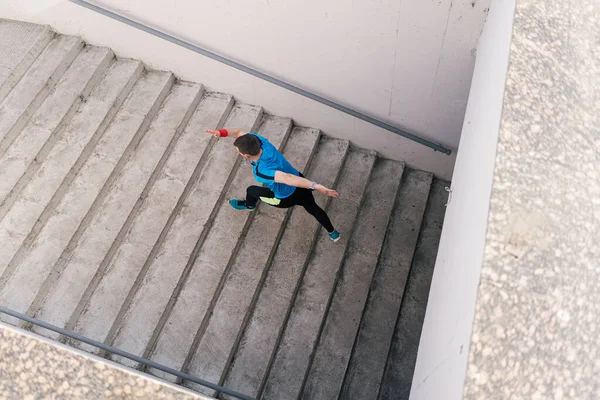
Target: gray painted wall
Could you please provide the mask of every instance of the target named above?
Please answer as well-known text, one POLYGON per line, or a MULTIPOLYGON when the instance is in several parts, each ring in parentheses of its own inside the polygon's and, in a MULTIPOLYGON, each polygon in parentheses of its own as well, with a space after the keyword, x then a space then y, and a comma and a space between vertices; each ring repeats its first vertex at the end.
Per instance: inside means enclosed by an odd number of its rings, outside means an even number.
MULTIPOLYGON (((455 150, 458 145, 475 58, 477 44, 490 0, 326 0, 308 0, 300 2, 269 0, 216 1, 176 0, 97 0, 96 3, 212 50, 355 109, 364 112, 455 150)), ((118 55, 140 59, 153 68, 171 70, 184 79, 201 82, 213 89, 233 94, 242 101, 262 105, 269 112, 294 118, 297 123, 322 129, 327 134, 348 139, 361 146, 377 150, 387 157, 406 160, 409 165, 430 171, 450 180, 455 158, 440 154, 334 110, 158 39, 83 9, 64 0, 38 0, 32 3, 19 0, 4 0, 0 5, 0 14, 4 17, 49 24, 59 32, 78 35, 90 43, 111 47, 118 55)))
POLYGON ((499 129, 503 102, 513 20, 515 0, 493 0, 485 27, 479 43, 477 59, 452 184, 452 194, 447 210, 427 307, 411 392, 411 400, 440 399, 449 400, 462 399, 475 307, 481 271, 499 129))

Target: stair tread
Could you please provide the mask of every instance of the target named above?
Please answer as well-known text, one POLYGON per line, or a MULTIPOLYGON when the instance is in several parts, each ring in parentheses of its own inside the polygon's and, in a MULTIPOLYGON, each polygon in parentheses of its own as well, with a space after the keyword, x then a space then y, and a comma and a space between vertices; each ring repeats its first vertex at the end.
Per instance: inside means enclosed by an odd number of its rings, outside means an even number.
POLYGON ((430 174, 419 171, 405 171, 404 176, 390 222, 387 235, 373 280, 351 359, 348 366, 341 398, 377 398, 380 383, 383 373, 405 285, 415 249, 430 188, 432 178, 430 174))
POLYGON ((266 383, 263 395, 267 399, 297 398, 301 390, 304 375, 309 363, 309 359, 314 347, 328 300, 347 246, 347 241, 353 226, 375 159, 375 155, 354 151, 348 155, 338 186, 339 198, 332 202, 329 214, 336 228, 343 235, 341 240, 336 243, 331 242, 326 232, 321 232, 293 307, 266 383))
MULTIPOLYGON (((52 205, 49 216, 38 230, 33 230, 28 237, 27 246, 22 246, 9 265, 14 271, 11 276, 2 278, 4 285, 0 291, 0 299, 8 307, 21 312, 26 311, 38 290, 92 206, 97 200, 113 170, 125 157, 124 153, 131 141, 142 136, 145 130, 144 124, 148 124, 170 89, 172 78, 171 73, 148 72, 135 86, 122 108, 116 115, 113 121, 60 199, 52 205)), ((8 267, 4 274, 11 272, 8 267)))
POLYGON ((111 258, 104 260, 104 270, 94 277, 69 321, 67 327, 90 337, 103 341, 108 330, 107 325, 112 324, 152 249, 172 214, 194 171, 194 167, 199 163, 212 137, 202 133, 206 129, 213 129, 223 124, 233 105, 232 96, 210 93, 205 94, 188 126, 174 147, 168 160, 141 207, 129 230, 118 247, 114 249, 111 258))
MULTIPOLYGON (((212 265, 208 272, 200 266, 194 265, 186 282, 170 314, 165 322, 164 327, 156 339, 156 346, 148 357, 154 361, 180 369, 183 365, 189 352, 198 328, 205 317, 210 302, 220 277, 219 272, 221 267, 212 265), (191 333, 184 336, 179 334, 183 330, 191 333)), ((268 116, 259 128, 260 134, 268 138, 279 138, 283 140, 291 126, 291 119, 268 116)), ((174 377, 152 368, 150 372, 165 379, 174 380, 174 377)), ((222 205, 224 212, 231 211, 228 205, 222 205)), ((247 167, 242 164, 241 168, 247 167)))
POLYGON ((147 185, 160 161, 182 124, 186 122, 193 105, 201 94, 201 86, 194 84, 180 84, 175 85, 155 119, 144 136, 132 157, 124 167, 103 204, 99 208, 66 260, 61 260, 63 265, 55 265, 53 273, 61 276, 56 282, 49 281, 44 284, 47 294, 41 293, 37 304, 32 305, 30 313, 36 312, 43 300, 43 306, 37 317, 52 324, 64 326, 109 249, 126 222, 147 185))
MULTIPOLYGON (((235 358, 225 381, 225 386, 251 396, 257 396, 280 330, 284 323, 286 313, 303 266, 310 253, 312 238, 322 229, 316 220, 303 209, 296 207, 292 212, 279 243, 263 286, 236 353, 235 358)), ((321 138, 306 177, 329 187, 334 186, 347 154, 349 143, 338 139, 321 138)), ((315 201, 324 208, 327 202, 327 197, 316 194, 315 201)))
MULTIPOLYGON (((187 368, 193 374, 205 376, 207 380, 219 382, 226 368, 230 355, 242 323, 258 284, 270 253, 286 218, 287 211, 263 204, 258 207, 245 238, 241 237, 242 243, 234 258, 222 291, 212 311, 205 331, 187 368)), ((296 129, 285 146, 283 154, 299 171, 305 172, 318 140, 318 133, 311 130, 304 130, 305 134, 300 130, 296 129)), ((191 284, 197 280, 190 279, 190 288, 186 287, 186 294, 193 291, 199 286, 191 284)), ((215 392, 198 386, 197 388, 206 394, 214 396, 215 392)))
POLYGON ((379 398, 386 400, 409 398, 419 342, 429 294, 429 289, 436 259, 445 211, 445 205, 448 195, 444 188, 448 183, 435 179, 432 184, 430 193, 426 208, 422 228, 410 271, 391 346, 385 371, 382 379, 379 398))
POLYGON ((11 20, 0 19, 0 103, 17 83, 37 58, 54 36, 55 34, 46 26, 11 20))
POLYGON ((79 108, 82 102, 81 98, 87 98, 104 74, 113 57, 112 52, 105 48, 87 46, 78 56, 56 86, 53 92, 38 109, 13 143, 0 157, 0 173, 3 178, 0 182, 0 202, 4 199, 26 171, 46 142, 57 130, 71 119, 79 108))
MULTIPOLYGON (((230 140, 219 140, 214 146, 201 176, 190 193, 168 233, 159 252, 151 262, 142 284, 136 288, 131 303, 123 308, 122 318, 118 317, 107 340, 117 347, 134 354, 142 355, 154 329, 158 322, 184 269, 198 239, 204 230, 213 209, 217 204, 220 195, 226 184, 227 178, 235 169, 236 154, 230 140)), ((236 105, 225 126, 236 126, 242 129, 252 130, 260 121, 262 109, 247 105, 236 105)), ((135 365, 134 362, 117 357, 112 358, 127 365, 135 365)), ((202 131, 197 134, 207 134, 202 131)))
POLYGON ((374 167, 354 229, 354 233, 348 246, 347 252, 324 325, 315 352, 313 361, 308 372, 302 397, 308 399, 329 399, 338 397, 351 353, 370 285, 384 240, 396 195, 400 184, 404 164, 389 160, 378 160, 374 167))
POLYGON ((132 61, 117 62, 111 66, 104 80, 95 88, 90 97, 80 111, 68 125, 56 144, 47 150, 47 155, 38 161, 42 165, 33 165, 26 177, 13 190, 0 206, 0 239, 3 245, 0 249, 0 275, 4 272, 6 267, 21 245, 53 196, 92 138, 102 131, 106 119, 112 119, 111 113, 125 98, 141 72, 141 63, 132 61))
POLYGON ((0 150, 4 148, 3 143, 19 132, 30 116, 43 101, 80 51, 83 46, 81 39, 71 36, 60 35, 52 40, 0 105, 0 150))

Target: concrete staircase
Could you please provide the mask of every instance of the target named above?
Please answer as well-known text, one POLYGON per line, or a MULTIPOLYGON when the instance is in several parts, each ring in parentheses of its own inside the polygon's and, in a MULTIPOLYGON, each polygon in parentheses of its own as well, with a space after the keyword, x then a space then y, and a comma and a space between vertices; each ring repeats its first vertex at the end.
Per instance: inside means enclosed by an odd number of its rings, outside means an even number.
MULTIPOLYGON (((145 69, 139 61, 116 58, 110 50, 87 45, 77 38, 55 34, 45 27, 0 19, 0 304, 34 317, 257 398, 272 399, 407 399, 444 212, 445 184, 428 173, 407 169, 402 162, 381 159, 371 151, 355 148, 346 141, 327 137, 315 129, 295 126, 291 119, 266 114, 260 107, 236 102, 232 96, 207 91, 199 84, 179 81, 170 73, 145 69), (298 169, 311 179, 337 189, 342 196, 333 200, 316 193, 317 202, 326 209, 343 239, 335 244, 304 209, 281 210, 262 205, 253 213, 236 212, 227 205, 227 199, 245 194, 245 187, 253 182, 251 170, 237 155, 229 139, 218 140, 202 131, 224 126, 253 130, 269 138, 298 169)), ((1 319, 94 353, 98 350, 2 315, 1 319)), ((184 381, 179 383, 213 397, 228 397, 184 381)), ((126 365, 145 370, 130 360, 99 353, 126 365)), ((172 381, 173 377, 148 368, 147 372, 172 381)))

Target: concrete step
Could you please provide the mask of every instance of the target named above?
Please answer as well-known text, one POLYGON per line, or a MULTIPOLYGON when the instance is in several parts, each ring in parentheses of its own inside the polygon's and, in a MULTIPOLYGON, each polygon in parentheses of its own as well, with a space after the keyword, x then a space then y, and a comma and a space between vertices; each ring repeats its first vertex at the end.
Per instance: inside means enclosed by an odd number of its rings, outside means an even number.
MULTIPOLYGON (((180 279, 181 292, 176 301, 169 305, 165 310, 148 345, 145 353, 146 357, 174 368, 181 369, 185 362, 194 345, 198 330, 203 320, 208 318, 220 289, 224 278, 224 271, 229 263, 229 258, 221 259, 207 271, 203 264, 193 265, 184 281, 180 279), (182 337, 179 333, 182 329, 187 331, 191 334, 182 337)), ((275 145, 283 145, 289 133, 292 123, 290 119, 267 116, 259 129, 261 134, 273 141, 275 145)), ((151 369, 152 374, 168 379, 174 380, 172 376, 164 374, 157 370, 151 369)), ((226 205, 222 205, 222 209, 217 218, 222 218, 222 214, 235 212, 226 205)), ((215 223, 213 229, 224 229, 215 223)), ((234 229, 227 224, 225 229, 234 229)), ((243 189, 237 195, 244 194, 243 189)), ((241 168, 249 168, 244 164, 241 168)), ((236 254, 234 250, 230 250, 232 254, 236 254)))
POLYGON ((8 148, 33 114, 51 92, 64 73, 69 67, 84 45, 80 38, 60 35, 51 41, 45 49, 0 105, 0 155, 8 148))
MULTIPOLYGON (((152 311, 157 319, 144 326, 148 330, 143 339, 132 343, 131 331, 122 330, 114 342, 121 348, 126 348, 137 354, 149 356, 166 323, 172 324, 180 314, 176 310, 173 314, 177 299, 182 298, 182 304, 188 304, 189 292, 188 285, 199 284, 203 296, 193 307, 201 311, 205 310, 219 284, 230 254, 235 252, 235 241, 230 243, 229 238, 234 237, 244 224, 238 225, 238 220, 226 218, 233 212, 227 204, 231 192, 240 191, 240 178, 248 170, 239 168, 239 162, 244 159, 239 157, 230 139, 221 139, 215 147, 218 161, 211 168, 220 168, 219 164, 229 166, 223 170, 230 172, 228 176, 221 176, 222 182, 216 181, 218 175, 204 175, 206 186, 222 188, 220 192, 200 196, 195 199, 207 201, 210 206, 205 208, 202 213, 196 212, 201 218, 202 229, 195 238, 195 243, 190 243, 190 251, 186 253, 186 258, 181 258, 177 263, 178 267, 174 268, 165 261, 155 264, 155 269, 151 271, 153 282, 149 281, 140 299, 164 288, 163 278, 156 280, 157 276, 163 276, 161 269, 170 268, 177 271, 177 276, 171 275, 169 281, 169 297, 152 311), (208 251, 209 259, 204 256, 208 251), (203 282, 196 282, 199 278, 203 282), (187 293, 181 293, 185 289, 187 293), (141 347, 135 347, 139 343, 141 347)), ((269 138, 275 146, 280 147, 286 141, 292 122, 288 120, 282 124, 271 124, 272 117, 267 117, 251 128, 247 126, 241 128, 253 131, 258 128, 258 132, 269 138)), ((146 306, 139 299, 136 307, 140 309, 146 306)), ((237 217, 247 218, 249 213, 238 213, 237 217)), ((262 110, 253 109, 257 114, 262 119, 262 110)), ((136 325, 128 325, 126 329, 137 329, 136 325)), ((193 336, 194 329, 190 329, 190 337, 193 336)), ((185 352, 189 348, 182 348, 179 352, 185 352)), ((230 125, 226 126, 241 126, 234 123, 230 125)), ((128 363, 128 361, 118 359, 121 362, 128 363)), ((185 311, 191 311, 187 307, 185 311)))
POLYGON ((449 183, 434 179, 431 188, 423 223, 400 310, 397 321, 384 375, 381 384, 379 398, 386 400, 404 400, 409 398, 419 342, 429 294, 429 289, 437 254, 448 194, 444 189, 449 183))
MULTIPOLYGON (((185 366, 188 372, 219 383, 228 366, 245 317, 251 306, 257 290, 270 263, 271 256, 279 241, 281 232, 289 216, 289 212, 262 204, 250 217, 239 238, 238 243, 225 269, 227 273, 222 289, 217 288, 213 297, 214 305, 209 307, 201 324, 189 354, 190 360, 185 366)), ((319 131, 296 128, 283 151, 284 156, 300 171, 305 173, 315 151, 319 136, 319 131)), ((184 293, 190 293, 206 285, 199 286, 196 280, 191 279, 188 286, 182 295, 182 301, 188 298, 184 293)), ((196 385, 189 385, 213 397, 214 392, 196 385)), ((245 193, 244 186, 238 188, 238 192, 245 193)), ((247 180, 245 186, 254 182, 247 180)), ((202 260, 207 261, 205 255, 202 260)), ((209 262, 214 265, 214 261, 209 262)))
MULTIPOLYGON (((294 207, 283 232, 255 305, 244 328, 239 331, 244 334, 240 339, 231 365, 224 381, 225 386, 254 397, 258 396, 285 322, 293 299, 303 275, 318 234, 323 230, 316 220, 303 209, 294 207)), ((340 140, 321 137, 314 159, 306 176, 310 179, 329 187, 337 187, 337 182, 349 148, 349 142, 340 140)), ((327 211, 331 199, 315 193, 315 201, 327 211)))
POLYGON ((391 219, 387 230, 387 234, 373 279, 352 355, 349 362, 342 390, 339 397, 343 399, 377 399, 380 382, 383 374, 394 329, 410 267, 413 257, 432 180, 432 175, 421 171, 405 170, 402 182, 391 219))
POLYGON ((376 155, 358 151, 349 153, 338 186, 339 198, 332 203, 329 213, 334 225, 343 235, 341 241, 336 243, 332 242, 325 231, 321 231, 286 325, 267 379, 263 394, 265 399, 280 399, 297 398, 301 392, 305 375, 310 363, 310 359, 315 347, 327 306, 333 290, 340 266, 342 265, 361 202, 370 178, 376 155))
POLYGON ((369 288, 382 247, 396 196, 400 185, 404 164, 395 161, 378 159, 376 163, 362 203, 336 286, 307 376, 302 395, 302 399, 330 399, 338 397, 352 351, 354 342, 368 294, 369 288))
POLYGON ((78 56, 57 84, 53 92, 44 102, 36 112, 9 148, 0 157, 0 174, 2 178, 0 182, 0 201, 4 200, 26 171, 50 137, 63 130, 75 115, 81 106, 89 97, 92 91, 104 76, 108 67, 114 61, 114 55, 110 49, 87 46, 78 56))
POLYGON ((200 85, 181 82, 175 85, 158 114, 132 156, 115 182, 106 198, 88 223, 81 223, 86 229, 73 237, 29 308, 28 313, 53 324, 64 325, 76 306, 119 233, 128 231, 144 199, 155 182, 181 133, 186 126, 197 106, 203 91, 200 85))
POLYGON ((2 102, 8 94, 31 66, 55 35, 48 26, 33 24, 22 22, 3 19, 0 19, 0 102, 2 102))
POLYGON ((103 341, 108 331, 145 265, 146 261, 154 258, 174 221, 180 213, 185 202, 204 168, 216 139, 202 132, 206 129, 214 129, 222 126, 228 117, 233 106, 232 96, 206 92, 187 127, 175 145, 162 171, 146 197, 129 229, 119 234, 122 239, 116 240, 105 256, 99 268, 89 284, 72 314, 60 320, 66 323, 66 328, 103 341))
MULTIPOLYGON (((0 242, 4 245, 0 246, 0 279, 9 263, 23 244, 29 246, 31 241, 24 243, 31 233, 40 232, 42 215, 49 204, 55 204, 64 193, 102 135, 134 85, 143 69, 139 62, 126 60, 113 63, 102 81, 94 90, 80 111, 60 134, 49 139, 11 191, 0 205, 0 242)), ((44 220, 49 217, 51 213, 45 213, 44 220)))
POLYGON ((13 258, 0 279, 0 302, 10 308, 22 312, 27 310, 44 281, 63 252, 75 235, 75 243, 109 193, 111 187, 119 176, 123 168, 140 142, 169 92, 173 82, 172 73, 148 72, 137 83, 112 123, 98 142, 90 156, 77 172, 72 182, 60 196, 54 196, 54 201, 49 204, 21 247, 13 258))
MULTIPOLYGON (((219 199, 228 182, 228 177, 235 173, 239 158, 233 157, 231 142, 227 140, 220 140, 215 144, 202 168, 199 178, 188 192, 182 206, 177 209, 177 215, 163 228, 164 232, 151 251, 116 316, 111 312, 99 316, 102 325, 98 331, 90 332, 84 326, 80 325, 84 334, 97 340, 112 344, 134 354, 142 354, 165 308, 199 238, 204 230, 210 230, 209 218, 220 204, 219 199)), ((262 109, 253 106, 235 105, 226 124, 230 126, 238 126, 242 129, 254 129, 261 119, 262 109)), ((198 131, 198 135, 209 135, 198 131)), ((96 320, 94 326, 98 325, 96 320)))
MULTIPOLYGON (((116 59, 110 50, 84 45, 80 39, 55 34, 45 27, 0 19, 0 260, 0 303, 80 334, 255 397, 267 399, 404 398, 408 396, 446 199, 445 182, 432 181, 431 174, 403 169, 403 163, 381 159, 368 150, 352 149, 347 141, 323 137, 317 129, 293 127, 292 119, 265 115, 260 107, 235 103, 230 95, 203 92, 202 85, 176 81, 170 72, 146 71, 139 61, 116 59), (203 131, 225 126, 258 131, 274 143, 308 178, 338 190, 341 198, 331 199, 315 193, 316 202, 327 211, 343 239, 334 244, 314 218, 301 208, 282 210, 263 204, 251 213, 233 211, 227 203, 230 198, 244 196, 247 185, 255 184, 251 170, 227 139, 217 139, 203 131)), ((174 377, 30 325, 20 326, 172 381, 174 377)), ((230 397, 185 381, 178 383, 217 398, 230 397)), ((0 320, 20 323, 1 315, 0 320)))

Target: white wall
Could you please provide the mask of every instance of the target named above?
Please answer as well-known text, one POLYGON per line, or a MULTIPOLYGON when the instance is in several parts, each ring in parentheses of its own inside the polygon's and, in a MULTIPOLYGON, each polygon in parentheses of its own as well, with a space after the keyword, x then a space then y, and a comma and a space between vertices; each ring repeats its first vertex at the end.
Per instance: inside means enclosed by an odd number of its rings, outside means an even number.
MULTIPOLYGON (((490 0, 305 0, 301 1, 265 0, 96 0, 97 4, 331 99, 356 110, 364 112, 454 150, 458 144, 475 58, 475 50, 490 0)), ((347 138, 362 146, 375 149, 392 158, 404 158, 409 165, 429 170, 446 179, 450 179, 455 157, 443 155, 310 100, 119 23, 63 0, 3 0, 0 4, 0 14, 4 17, 49 24, 58 32, 79 35, 90 43, 111 47, 118 55, 140 59, 153 68, 171 70, 184 79, 202 82, 211 89, 232 93, 242 101, 262 105, 268 112, 291 116, 299 124, 321 128, 326 134, 347 138)))
POLYGON ((479 43, 477 59, 452 184, 452 197, 447 209, 422 332, 411 392, 410 400, 440 399, 449 400, 462 399, 477 292, 481 271, 498 136, 504 93, 515 4, 515 0, 492 0, 488 18, 479 43))

